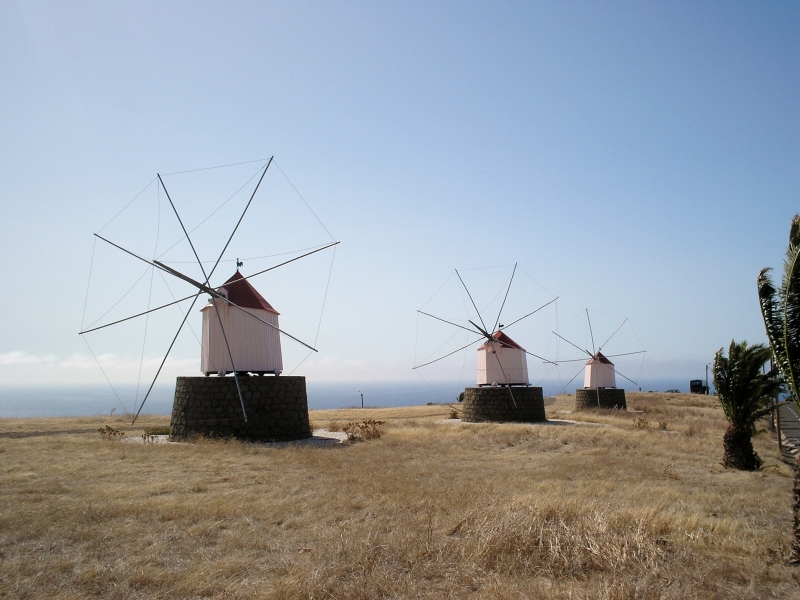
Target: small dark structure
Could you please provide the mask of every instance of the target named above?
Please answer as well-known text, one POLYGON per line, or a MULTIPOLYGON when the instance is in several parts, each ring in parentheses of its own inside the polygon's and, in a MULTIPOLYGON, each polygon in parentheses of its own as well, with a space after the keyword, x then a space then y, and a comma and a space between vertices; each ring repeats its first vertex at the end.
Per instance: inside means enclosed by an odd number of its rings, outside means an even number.
POLYGON ((312 434, 309 422, 305 378, 300 376, 258 377, 239 376, 239 384, 249 420, 244 420, 234 377, 178 377, 176 387, 170 427, 172 440, 185 440, 199 435, 213 437, 233 437, 245 440, 263 442, 290 441, 310 438, 312 434))
POLYGON ((596 408, 627 410, 627 408, 624 389, 616 388, 585 388, 576 390, 575 410, 582 410, 596 408))
POLYGON ((708 387, 703 380, 690 380, 690 393, 697 394, 708 394, 708 387))
POLYGON ((506 387, 471 387, 465 389, 462 407, 462 421, 469 422, 542 422, 546 421, 542 387, 514 387, 510 389, 506 387))

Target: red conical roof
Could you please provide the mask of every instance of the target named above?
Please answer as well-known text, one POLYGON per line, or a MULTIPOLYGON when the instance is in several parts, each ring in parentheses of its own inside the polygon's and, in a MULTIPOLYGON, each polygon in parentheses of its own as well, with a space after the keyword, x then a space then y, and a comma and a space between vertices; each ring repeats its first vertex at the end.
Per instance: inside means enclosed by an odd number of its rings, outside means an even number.
POLYGON ((279 314, 241 274, 237 269, 235 274, 220 287, 227 291, 229 301, 243 308, 260 309, 279 314))
MULTIPOLYGON (((515 342, 502 331, 496 331, 492 336, 494 340, 498 341, 502 347, 512 348, 521 350, 525 350, 515 342)), ((485 347, 485 342, 480 348, 485 347)))
POLYGON ((613 363, 598 351, 586 364, 590 364, 595 361, 597 361, 606 364, 613 365, 613 363))

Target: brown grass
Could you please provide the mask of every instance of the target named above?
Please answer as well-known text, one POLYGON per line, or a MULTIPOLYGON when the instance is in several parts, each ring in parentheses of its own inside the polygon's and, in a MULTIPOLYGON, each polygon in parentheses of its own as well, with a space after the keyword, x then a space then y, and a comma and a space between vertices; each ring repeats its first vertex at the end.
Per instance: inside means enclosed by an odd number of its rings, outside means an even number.
POLYGON ((272 447, 217 441, 163 445, 103 441, 97 428, 110 426, 135 439, 146 428, 166 425, 168 417, 147 417, 132 428, 118 418, 0 420, 0 597, 217 598, 742 598, 797 598, 800 571, 786 563, 790 541, 791 469, 778 461, 777 448, 766 434, 753 441, 767 468, 755 473, 731 472, 720 467, 725 421, 713 398, 684 395, 628 394, 629 411, 569 413, 574 396, 548 401, 548 417, 581 420, 577 425, 460 424, 448 420, 449 406, 311 412, 312 421, 320 425, 379 419, 386 422, 384 435, 367 443, 328 448, 272 447), (637 418, 648 421, 648 428, 636 427, 637 418))

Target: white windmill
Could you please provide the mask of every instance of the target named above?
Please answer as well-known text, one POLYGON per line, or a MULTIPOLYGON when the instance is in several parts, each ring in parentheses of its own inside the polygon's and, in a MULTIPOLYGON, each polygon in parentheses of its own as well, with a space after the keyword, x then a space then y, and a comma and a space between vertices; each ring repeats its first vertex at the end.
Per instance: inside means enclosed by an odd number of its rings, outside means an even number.
POLYGON ((557 333, 551 332, 556 336, 587 355, 589 359, 556 360, 557 364, 572 362, 586 362, 581 368, 561 389, 558 393, 562 393, 580 373, 584 373, 584 388, 576 390, 576 408, 603 407, 614 407, 622 409, 626 408, 624 388, 617 388, 616 379, 617 375, 638 386, 636 382, 619 372, 609 358, 647 353, 646 350, 605 355, 602 350, 622 328, 629 319, 625 318, 600 347, 594 348, 594 342, 593 331, 588 309, 586 309, 587 322, 592 342, 592 352, 575 344, 557 333))
MULTIPOLYGON (((238 269, 243 264, 237 259, 237 272, 222 284, 212 285, 212 280, 256 195, 269 168, 273 163, 273 157, 266 162, 244 208, 211 267, 201 260, 194 243, 160 175, 156 175, 158 184, 165 195, 184 237, 203 279, 198 280, 156 259, 150 260, 96 233, 96 238, 148 265, 153 269, 189 284, 195 289, 192 294, 133 315, 81 330, 79 335, 84 335, 144 316, 174 305, 191 300, 190 306, 183 313, 183 318, 163 356, 148 389, 133 416, 133 423, 138 418, 188 318, 201 295, 205 294, 210 298, 202 310, 203 320, 201 370, 207 376, 213 373, 220 375, 233 374, 243 422, 248 422, 248 414, 239 378, 247 373, 280 375, 283 369, 280 336, 288 337, 313 352, 317 352, 316 348, 281 329, 278 323, 278 313, 255 289, 248 280, 298 260, 336 246, 339 242, 335 240, 278 264, 245 276, 238 269)), ((228 202, 229 197, 214 213, 228 202)))
MULTIPOLYGON (((556 297, 506 325, 499 323, 517 268, 516 263, 495 321, 491 327, 487 326, 471 294, 459 272, 455 272, 476 313, 479 324, 469 318, 464 325, 418 310, 421 314, 477 335, 478 337, 467 344, 435 359, 413 366, 415 370, 438 362, 479 342, 484 342, 477 350, 476 388, 467 388, 465 398, 469 399, 471 395, 482 398, 494 392, 475 392, 476 389, 486 388, 508 390, 501 392, 509 399, 511 407, 515 409, 523 409, 518 401, 523 397, 528 398, 533 390, 538 391, 534 400, 537 406, 536 413, 542 417, 533 420, 544 420, 543 400, 541 400, 541 387, 531 388, 529 379, 526 356, 531 355, 545 362, 552 362, 527 350, 509 337, 505 330, 536 313, 556 301, 556 297), (541 402, 541 410, 537 407, 541 402)), ((494 419, 485 416, 480 420, 513 420, 513 411, 510 407, 505 413, 504 419, 494 419)))

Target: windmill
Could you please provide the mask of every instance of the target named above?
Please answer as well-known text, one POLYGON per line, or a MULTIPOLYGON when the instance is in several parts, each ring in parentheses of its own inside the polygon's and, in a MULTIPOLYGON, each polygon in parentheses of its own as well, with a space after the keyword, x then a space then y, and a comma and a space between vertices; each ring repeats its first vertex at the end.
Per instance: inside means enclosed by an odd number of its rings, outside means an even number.
POLYGON ((505 325, 500 321, 517 269, 516 262, 496 318, 489 328, 457 268, 455 273, 477 316, 476 321, 468 318, 463 325, 418 309, 419 314, 467 331, 477 337, 469 343, 439 357, 414 366, 414 370, 436 363, 479 342, 484 342, 477 350, 477 369, 476 386, 465 389, 462 420, 510 420, 536 421, 544 420, 544 411, 542 387, 530 387, 527 366, 526 355, 533 356, 545 362, 552 362, 525 349, 509 337, 505 330, 531 316, 556 301, 557 297, 505 325))
POLYGON ((624 389, 616 387, 616 376, 618 375, 636 385, 637 383, 617 370, 615 365, 608 359, 612 358, 646 353, 646 350, 604 355, 602 350, 616 335, 629 319, 625 318, 622 322, 600 346, 595 347, 594 343, 593 330, 588 309, 585 309, 592 346, 592 352, 577 345, 556 332, 551 332, 556 336, 587 355, 589 359, 573 359, 555 361, 559 364, 573 362, 585 362, 581 368, 561 389, 558 393, 562 393, 579 374, 584 371, 584 388, 576 390, 576 409, 598 407, 626 409, 626 405, 624 389))
MULTIPOLYGON (((248 410, 243 387, 254 386, 252 382, 243 385, 242 379, 250 370, 260 374, 269 371, 276 375, 281 374, 280 347, 278 342, 276 363, 273 356, 272 369, 255 368, 237 349, 239 337, 249 330, 262 332, 261 338, 274 340, 283 336, 304 347, 311 353, 318 351, 314 346, 287 332, 278 326, 277 313, 255 290, 248 280, 322 251, 336 246, 339 242, 331 237, 333 241, 312 249, 298 256, 245 276, 238 269, 244 264, 236 258, 236 274, 220 285, 212 285, 212 280, 254 200, 270 167, 274 162, 274 156, 257 172, 257 180, 245 205, 211 267, 201 260, 198 250, 160 174, 155 179, 159 194, 163 192, 183 236, 170 249, 185 241, 191 250, 191 255, 201 277, 193 277, 155 257, 151 260, 98 233, 94 238, 147 265, 149 270, 190 285, 193 289, 192 294, 109 322, 84 328, 79 332, 81 336, 136 319, 149 316, 168 307, 191 301, 166 350, 147 390, 133 415, 132 424, 136 421, 151 393, 194 307, 201 295, 205 294, 210 298, 203 312, 204 339, 215 334, 215 342, 203 347, 203 366, 207 375, 210 361, 220 365, 219 375, 231 373, 240 412, 239 420, 246 424, 251 420, 248 410), (263 300, 259 307, 247 302, 263 300), (213 346, 218 352, 212 357, 209 350, 213 346)), ((203 220, 202 224, 230 200, 232 196, 203 220)), ((302 378, 302 404, 306 403, 304 378, 302 378)), ((176 404, 180 392, 176 388, 176 404)))

